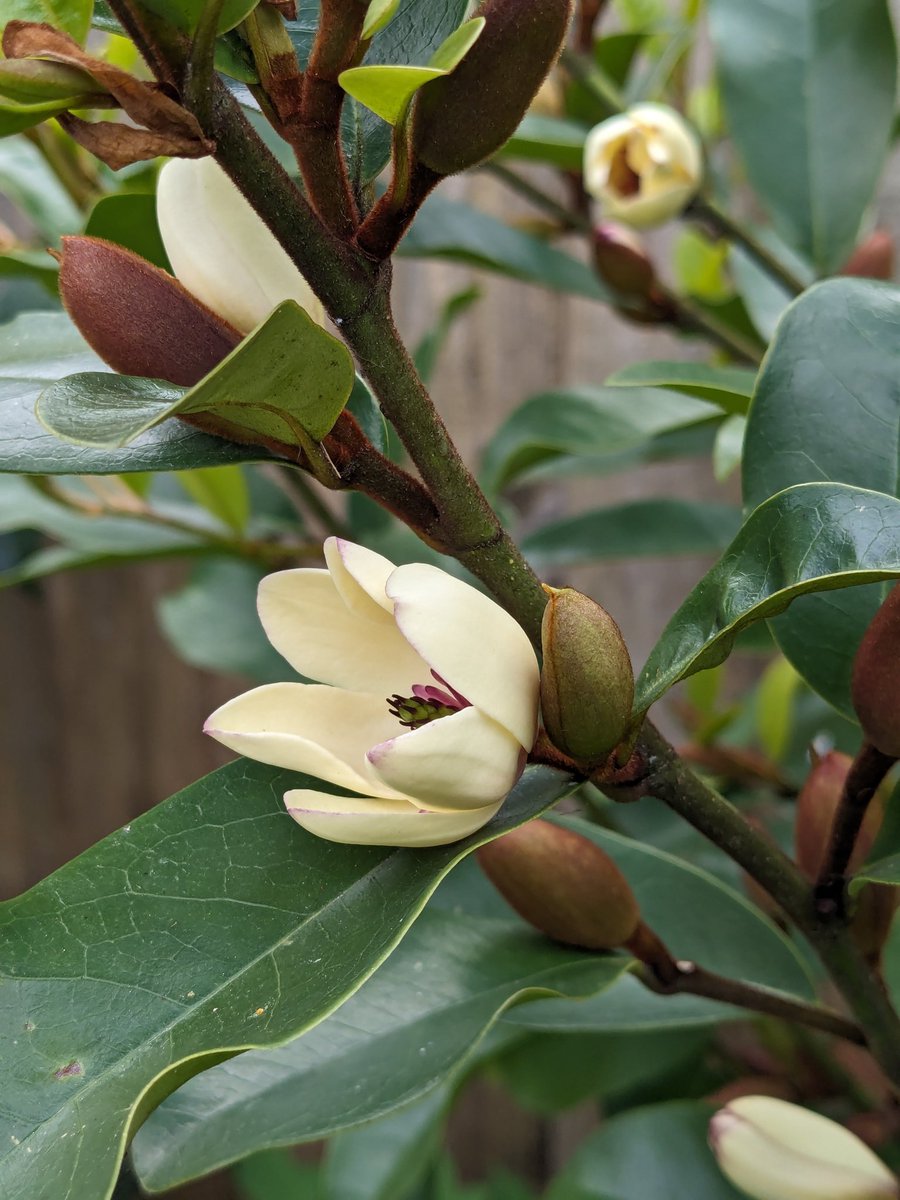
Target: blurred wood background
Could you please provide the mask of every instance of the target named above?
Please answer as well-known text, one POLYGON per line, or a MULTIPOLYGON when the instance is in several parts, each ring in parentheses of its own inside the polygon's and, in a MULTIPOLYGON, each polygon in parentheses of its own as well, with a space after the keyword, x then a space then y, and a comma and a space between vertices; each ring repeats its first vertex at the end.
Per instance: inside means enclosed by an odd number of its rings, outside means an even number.
MULTIPOLYGON (((203 719, 221 702, 245 687, 244 681, 205 674, 180 663, 154 623, 154 601, 184 579, 186 566, 151 565, 75 573, 0 594, 0 799, 3 837, 0 841, 0 897, 13 896, 117 827, 228 759, 227 753, 200 734, 203 719)), ((448 265, 402 262, 395 287, 400 324, 412 343, 428 328, 444 297, 475 280, 485 295, 454 331, 441 361, 435 395, 447 422, 471 462, 500 420, 530 394, 550 386, 602 382, 612 370, 639 359, 699 356, 705 347, 625 324, 603 307, 448 265)), ((550 1124, 515 1109, 503 1096, 486 1086, 476 1088, 453 1122, 451 1137, 466 1176, 476 1177, 500 1162, 538 1183, 553 1173, 592 1118, 579 1111, 550 1124)), ((702 560, 683 558, 662 561, 620 562, 570 576, 603 603, 622 625, 637 665, 642 662, 666 620, 708 564, 702 560)), ((650 467, 547 491, 534 502, 543 517, 641 496, 665 495, 697 498, 722 494, 704 462, 650 467)), ((465 185, 470 199, 505 217, 521 208, 492 181, 479 176, 465 185)), ((228 1179, 216 1178, 177 1193, 184 1200, 231 1200, 228 1179)), ((883 214, 889 227, 899 227, 900 181, 895 171, 884 197, 883 214)))

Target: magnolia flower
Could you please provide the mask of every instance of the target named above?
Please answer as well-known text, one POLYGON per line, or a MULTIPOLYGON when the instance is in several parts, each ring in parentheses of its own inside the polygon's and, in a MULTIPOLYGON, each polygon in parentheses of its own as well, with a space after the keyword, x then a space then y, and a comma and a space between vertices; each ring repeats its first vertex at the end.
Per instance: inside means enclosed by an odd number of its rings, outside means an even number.
POLYGON ((258 598, 259 616, 270 642, 299 673, 320 683, 280 683, 259 687, 226 703, 210 716, 204 730, 235 751, 268 764, 308 773, 360 795, 345 797, 310 789, 289 791, 284 798, 288 811, 305 829, 329 840, 357 844, 428 846, 453 842, 477 830, 494 815, 521 773, 536 732, 539 678, 536 657, 524 631, 504 610, 471 586, 428 564, 395 565, 371 550, 331 537, 324 546, 327 569, 300 569, 274 573, 261 581, 258 598))
POLYGON ((754 1200, 895 1200, 900 1194, 899 1182, 878 1157, 859 1138, 843 1126, 812 1111, 767 1095, 741 1096, 716 1113, 710 1124, 710 1143, 722 1171, 732 1183, 754 1200))
POLYGON ((166 163, 159 174, 157 194, 157 217, 162 239, 175 275, 191 293, 244 334, 249 332, 268 316, 274 307, 286 299, 294 299, 319 324, 325 323, 322 305, 271 231, 213 158, 199 159, 176 158, 166 163))
POLYGON ((667 106, 647 103, 638 105, 595 126, 588 135, 584 151, 584 182, 586 190, 601 203, 604 215, 635 227, 647 227, 661 224, 680 213, 696 192, 702 177, 702 152, 698 138, 679 113, 667 106))

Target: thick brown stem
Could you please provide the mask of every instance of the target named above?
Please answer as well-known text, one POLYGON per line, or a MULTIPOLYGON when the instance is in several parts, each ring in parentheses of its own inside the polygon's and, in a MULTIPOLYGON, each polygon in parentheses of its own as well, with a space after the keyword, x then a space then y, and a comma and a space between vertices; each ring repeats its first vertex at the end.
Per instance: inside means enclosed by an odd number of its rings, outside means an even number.
POLYGON ((395 180, 365 218, 356 235, 356 243, 367 256, 378 262, 385 260, 393 253, 429 194, 443 178, 421 165, 415 165, 400 195, 395 180))

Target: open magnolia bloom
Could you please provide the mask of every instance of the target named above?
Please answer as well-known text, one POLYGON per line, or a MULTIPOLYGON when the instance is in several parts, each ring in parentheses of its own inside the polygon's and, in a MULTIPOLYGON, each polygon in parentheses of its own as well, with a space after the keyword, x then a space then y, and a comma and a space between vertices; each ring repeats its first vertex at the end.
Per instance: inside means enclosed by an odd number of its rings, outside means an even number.
POLYGON ((634 227, 649 227, 661 224, 679 214, 693 197, 701 183, 703 171, 702 153, 698 137, 678 112, 664 105, 646 103, 632 106, 625 112, 600 123, 588 134, 584 151, 584 180, 586 191, 600 202, 604 215, 634 227))
POLYGON ((189 292, 246 335, 282 301, 293 298, 318 324, 324 324, 324 310, 312 289, 267 226, 214 159, 207 157, 199 159, 173 158, 164 165, 159 176, 156 201, 158 225, 174 274, 189 292))
POLYGON ((471 586, 428 564, 394 565, 377 553, 332 537, 324 545, 327 569, 297 569, 270 574, 260 585, 257 609, 270 642, 298 672, 320 684, 283 683, 261 686, 226 703, 210 716, 204 730, 239 754, 270 764, 307 773, 361 795, 346 798, 306 788, 285 794, 287 810, 307 830, 329 840, 357 844, 428 846, 453 842, 475 831, 493 816, 520 775, 536 733, 539 679, 536 657, 525 632, 502 608, 471 586))

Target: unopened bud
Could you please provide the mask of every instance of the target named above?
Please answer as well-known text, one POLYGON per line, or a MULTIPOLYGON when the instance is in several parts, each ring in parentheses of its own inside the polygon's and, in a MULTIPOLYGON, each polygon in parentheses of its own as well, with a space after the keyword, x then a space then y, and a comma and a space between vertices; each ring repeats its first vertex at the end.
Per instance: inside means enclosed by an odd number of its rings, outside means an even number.
POLYGON ((759 1095, 739 1097, 715 1114, 709 1126, 710 1145, 724 1175, 752 1200, 895 1200, 900 1194, 898 1180, 869 1148, 844 1126, 805 1108, 772 1097, 759 1095))
POLYGON ((894 239, 887 230, 876 229, 858 246, 839 272, 840 275, 877 279, 888 281, 893 278, 894 270, 895 250, 894 239))
POLYGON ((420 88, 411 122, 410 144, 416 160, 439 175, 449 175, 470 168, 495 153, 511 137, 539 90, 561 48, 573 7, 571 0, 486 0, 473 15, 484 18, 486 23, 480 37, 453 72, 420 88))
POLYGON ((640 921, 639 907, 630 886, 613 860, 590 839, 558 825, 538 818, 485 845, 477 853, 481 867, 510 905, 530 924, 556 941, 592 950, 608 950, 624 945, 633 935, 640 921))
POLYGON ((595 228, 593 243, 593 256, 596 269, 601 278, 617 292, 624 296, 646 299, 650 294, 656 281, 656 271, 639 238, 628 228, 610 223, 603 223, 595 228))
POLYGON ((107 364, 122 374, 163 379, 182 386, 192 386, 220 363, 240 341, 240 333, 197 300, 171 276, 130 251, 106 241, 91 237, 63 237, 59 283, 63 304, 86 341, 107 364))
POLYGON ((0 60, 0 94, 20 103, 35 103, 60 99, 78 99, 85 102, 105 93, 88 72, 74 67, 35 58, 0 60))
POLYGON ((885 756, 900 758, 900 585, 895 585, 865 632, 854 660, 851 687, 853 704, 866 739, 885 756))
POLYGON ((549 600, 544 612, 542 624, 543 667, 541 677, 541 700, 544 725, 551 740, 557 748, 576 759, 592 762, 604 759, 627 737, 631 726, 634 694, 634 678, 630 657, 619 627, 610 615, 596 602, 572 588, 555 589, 545 585, 549 600))

